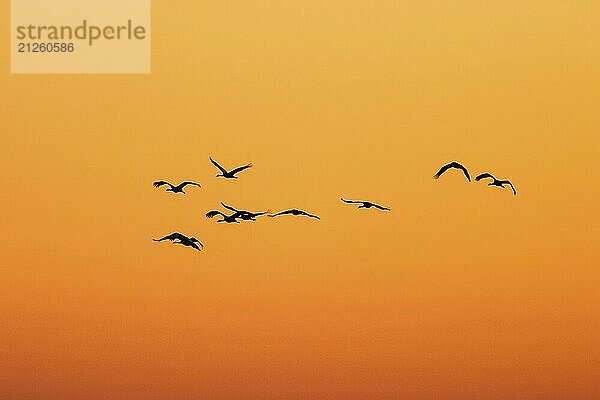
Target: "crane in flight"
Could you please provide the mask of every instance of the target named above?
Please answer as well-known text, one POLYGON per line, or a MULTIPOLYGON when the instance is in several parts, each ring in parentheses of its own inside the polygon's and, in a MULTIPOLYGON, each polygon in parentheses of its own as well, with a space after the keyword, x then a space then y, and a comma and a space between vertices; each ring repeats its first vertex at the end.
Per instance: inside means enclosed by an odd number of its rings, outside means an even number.
POLYGON ((366 209, 374 207, 380 210, 386 211, 390 211, 390 208, 386 207, 367 201, 347 200, 343 198, 341 198, 342 201, 347 204, 361 204, 357 207, 360 209, 361 208, 366 208, 366 209))
POLYGON ((250 163, 246 165, 238 167, 230 171, 227 170, 220 165, 214 160, 210 156, 209 158, 213 165, 219 169, 221 173, 216 175, 216 177, 222 177, 230 179, 238 179, 238 177, 234 175, 244 170, 253 166, 252 163, 250 163))
POLYGON ((153 241, 162 242, 160 241, 169 240, 173 242, 173 244, 182 244, 180 245, 191 247, 199 251, 203 248, 203 244, 199 240, 194 237, 188 237, 180 233, 176 232, 169 235, 163 237, 159 239, 153 239, 153 241))
POLYGON ((287 210, 279 212, 275 214, 270 214, 269 217, 275 217, 283 215, 304 216, 310 217, 311 218, 320 219, 320 217, 316 215, 308 213, 304 211, 296 209, 289 209, 291 210, 287 210))
POLYGON ((159 188, 159 187, 167 185, 169 187, 164 191, 170 192, 168 191, 175 193, 181 193, 185 194, 184 190, 183 189, 188 185, 193 185, 199 187, 201 187, 201 185, 195 182, 187 181, 182 182, 178 185, 174 185, 166 181, 155 181, 153 184, 154 187, 159 188))
POLYGON ((492 174, 488 173, 482 173, 475 178, 476 181, 479 181, 483 179, 490 178, 492 179, 492 182, 488 183, 488 186, 495 186, 505 189, 507 184, 512 190, 514 195, 518 194, 517 193, 515 188, 512 183, 508 180, 499 180, 495 178, 492 174))
POLYGON ((455 161, 453 161, 441 167, 439 171, 434 175, 434 179, 439 179, 439 177, 449 169, 454 168, 452 169, 457 169, 461 170, 470 183, 471 179, 468 170, 461 164, 455 161))

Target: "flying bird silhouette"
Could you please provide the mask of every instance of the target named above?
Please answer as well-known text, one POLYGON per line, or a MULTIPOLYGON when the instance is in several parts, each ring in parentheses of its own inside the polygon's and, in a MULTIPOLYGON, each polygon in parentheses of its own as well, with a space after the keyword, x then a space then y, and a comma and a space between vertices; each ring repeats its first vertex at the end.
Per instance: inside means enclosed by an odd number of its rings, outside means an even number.
POLYGON ((518 194, 517 193, 516 190, 513 185, 509 180, 499 180, 495 178, 492 174, 488 173, 482 173, 475 178, 476 182, 486 178, 491 178, 493 181, 489 183, 488 182, 488 186, 495 186, 503 188, 505 188, 504 184, 505 185, 509 185, 510 186, 512 190, 514 195, 518 194))
POLYGON ((461 170, 464 174, 470 183, 471 179, 468 171, 464 166, 459 163, 455 161, 452 162, 447 164, 440 168, 440 170, 434 175, 434 179, 438 179, 443 173, 452 168, 461 170))
POLYGON ((320 217, 316 215, 311 214, 301 210, 295 209, 289 209, 291 210, 287 210, 279 212, 278 213, 269 215, 269 217, 275 217, 277 216, 290 214, 291 215, 298 216, 303 215, 311 218, 320 219, 320 217))
POLYGON ((176 232, 159 239, 152 239, 158 242, 166 240, 169 240, 173 242, 173 244, 180 244, 186 246, 191 247, 201 252, 201 248, 203 245, 199 240, 194 237, 188 237, 180 233, 176 232))
POLYGON ((160 187, 165 185, 170 186, 164 191, 166 192, 181 193, 185 193, 182 189, 188 185, 192 185, 196 186, 201 187, 199 183, 187 181, 183 182, 176 186, 166 181, 157 181, 153 183, 154 187, 160 187))
POLYGON ((197 183, 189 181, 187 181, 183 182, 176 186, 166 181, 157 181, 153 183, 154 187, 158 188, 165 185, 169 186, 166 190, 166 191, 170 191, 174 193, 185 193, 183 189, 188 185, 192 185, 196 186, 201 187, 201 185, 197 183))
POLYGON ((206 213, 206 217, 210 219, 218 215, 221 215, 222 219, 217 220, 217 222, 235 223, 239 223, 241 222, 237 221, 238 215, 237 217, 236 213, 229 215, 229 216, 220 211, 216 210, 213 210, 206 213))
POLYGON ((245 220, 256 221, 256 217, 258 217, 267 214, 268 210, 265 212, 260 212, 256 213, 244 210, 238 210, 233 207, 221 202, 221 205, 225 208, 235 213, 231 217, 238 218, 245 220))
POLYGON ((252 163, 246 164, 248 165, 241 166, 230 171, 228 171, 220 165, 214 160, 210 156, 209 158, 213 165, 215 165, 221 172, 222 173, 215 175, 218 177, 222 177, 230 179, 238 179, 238 177, 234 175, 248 168, 252 167, 252 163))
POLYGON ((390 211, 390 208, 384 207, 368 201, 363 201, 347 200, 343 198, 340 199, 345 203, 350 204, 361 204, 357 207, 360 208, 369 208, 373 207, 382 210, 386 211, 390 211))

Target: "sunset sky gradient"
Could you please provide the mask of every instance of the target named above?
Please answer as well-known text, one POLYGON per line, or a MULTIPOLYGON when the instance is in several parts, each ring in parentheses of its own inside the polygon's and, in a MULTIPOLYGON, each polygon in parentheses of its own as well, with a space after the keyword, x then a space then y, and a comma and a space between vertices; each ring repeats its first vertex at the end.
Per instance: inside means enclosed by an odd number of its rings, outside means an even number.
MULTIPOLYGON (((0 198, 0 400, 146 400, 185 399, 231 400, 540 399, 600 399, 600 193, 598 152, 600 148, 600 2, 579 0, 427 1, 172 1, 152 3, 152 73, 148 75, 10 75, 9 28, 0 30, 0 168, 3 186, 0 198), (319 214, 322 220, 284 217, 229 226, 203 217, 221 201, 249 210, 298 208, 319 214), (475 174, 486 171, 513 181, 519 194, 466 181, 456 170, 436 181, 431 177, 444 162, 460 160, 475 174), (195 236, 205 243, 205 252, 150 241, 175 230, 195 236), (151 187, 154 180, 196 180, 204 186, 180 197, 151 187), (236 180, 217 179, 209 155, 227 167, 255 163, 236 180), (391 214, 341 204, 339 196, 371 200, 392 207, 391 214)), ((0 20, 9 22, 9 5, 2 3, 0 20)))

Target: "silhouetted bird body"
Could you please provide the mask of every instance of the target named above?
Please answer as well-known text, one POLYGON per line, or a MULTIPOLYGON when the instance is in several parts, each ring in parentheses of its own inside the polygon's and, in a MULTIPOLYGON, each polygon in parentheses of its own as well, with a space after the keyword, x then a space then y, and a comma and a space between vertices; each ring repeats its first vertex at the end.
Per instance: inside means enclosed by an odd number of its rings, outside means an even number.
POLYGON ((495 178, 492 174, 488 173, 482 173, 475 178, 476 181, 479 181, 483 179, 490 178, 492 179, 492 182, 488 183, 488 186, 494 186, 502 188, 506 188, 505 184, 506 185, 510 186, 515 196, 517 194, 516 190, 513 185, 509 180, 499 180, 495 178))
POLYGON ((445 165, 434 175, 434 179, 439 179, 439 177, 449 169, 454 168, 452 169, 457 169, 461 170, 466 177, 470 183, 471 179, 468 171, 464 166, 459 163, 455 161, 445 165))
POLYGON ((214 160, 210 157, 209 158, 213 165, 217 167, 221 172, 222 173, 215 175, 218 177, 222 177, 230 179, 237 179, 238 177, 234 175, 248 168, 252 167, 252 163, 242 166, 241 166, 230 171, 227 170, 220 165, 214 160))
POLYGON ((223 218, 219 220, 217 220, 217 222, 236 223, 241 223, 236 219, 238 218, 235 213, 229 216, 220 211, 216 210, 213 210, 206 213, 206 217, 208 218, 212 218, 218 215, 219 215, 223 218))
POLYGON ((266 214, 268 211, 264 212, 260 212, 256 213, 244 210, 238 210, 233 207, 221 202, 222 206, 227 209, 234 212, 233 216, 231 217, 238 218, 245 220, 256 221, 256 217, 258 217, 266 214))
POLYGON ((199 251, 201 251, 201 247, 204 245, 197 239, 193 237, 188 237, 180 233, 176 232, 159 239, 153 239, 153 241, 159 241, 169 240, 173 242, 173 244, 179 244, 197 249, 199 251))
POLYGON ((291 209, 289 210, 281 211, 281 212, 274 214, 268 216, 270 217, 274 217, 282 215, 287 215, 302 216, 300 215, 306 216, 311 218, 320 219, 317 215, 311 214, 301 210, 295 209, 291 209))
POLYGON ((157 181, 153 183, 153 186, 157 188, 165 185, 169 186, 166 190, 166 191, 170 191, 174 193, 185 193, 183 189, 188 185, 192 185, 196 186, 201 187, 201 185, 197 183, 189 181, 187 181, 183 182, 176 186, 166 181, 157 181))
POLYGON ((340 199, 345 203, 350 204, 359 204, 358 209, 363 208, 367 209, 373 207, 379 209, 379 210, 390 211, 390 208, 384 207, 368 201, 363 201, 347 200, 343 198, 340 199))

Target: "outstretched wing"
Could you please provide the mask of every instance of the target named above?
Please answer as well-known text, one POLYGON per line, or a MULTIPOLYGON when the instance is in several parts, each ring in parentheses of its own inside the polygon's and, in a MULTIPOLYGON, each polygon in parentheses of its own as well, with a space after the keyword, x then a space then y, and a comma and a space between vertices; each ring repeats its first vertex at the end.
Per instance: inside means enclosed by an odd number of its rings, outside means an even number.
POLYGON ((179 240, 181 241, 189 239, 184 235, 176 232, 169 235, 163 237, 159 239, 154 239, 152 240, 157 241, 172 240, 170 241, 179 240))
POLYGON ((233 175, 253 166, 252 162, 251 164, 250 162, 249 164, 236 168, 231 171, 232 176, 233 175))
POLYGON ((458 169, 462 170, 464 174, 470 183, 471 179, 467 169, 461 164, 455 161, 452 162, 447 164, 440 168, 440 170, 434 175, 434 179, 438 179, 441 175, 449 169, 452 168, 458 169))
POLYGON ((343 198, 340 199, 345 203, 350 204, 362 204, 363 202, 361 201, 347 200, 343 198))
POLYGON ((195 243, 197 242, 190 242, 190 246, 198 250, 199 251, 201 251, 201 249, 198 245, 197 243, 198 243, 203 247, 201 243, 199 242, 195 243))
POLYGON ((186 186, 188 185, 192 185, 196 186, 201 187, 201 185, 195 182, 189 181, 185 181, 180 184, 180 186, 182 189, 186 186))
POLYGON ((513 192, 514 195, 518 194, 517 193, 515 188, 511 182, 507 180, 503 180, 505 181, 500 181, 500 183, 501 185, 508 184, 511 188, 513 192))
POLYGON ((517 193, 515 188, 511 182, 508 182, 509 186, 510 185, 514 195, 518 194, 517 193))
POLYGON ((467 169, 463 166, 459 164, 460 167, 457 167, 462 170, 465 176, 469 182, 471 182, 471 178, 467 169))
POLYGON ((157 188, 163 186, 163 185, 167 185, 173 187, 173 185, 166 181, 155 181, 153 184, 153 186, 157 188))
POLYGON ((226 170, 221 166, 214 160, 213 161, 212 157, 209 157, 209 158, 213 165, 217 167, 223 174, 227 174, 228 171, 226 170))
POLYGON ((239 212, 240 211, 236 209, 231 206, 228 205, 222 202, 221 201, 221 205, 225 208, 231 211, 235 212, 239 212))
POLYGON ((318 219, 320 220, 320 217, 316 215, 312 214, 311 214, 307 212, 302 211, 302 214, 308 217, 318 219))
POLYGON ((207 218, 212 218, 218 215, 220 215, 224 216, 225 215, 221 212, 217 210, 213 210, 206 213, 206 215, 207 218))
POLYGON ((439 179, 440 176, 450 168, 451 168, 451 164, 447 164, 440 168, 438 172, 434 175, 434 179, 439 179))
POLYGON ((268 217, 275 217, 281 215, 292 214, 293 212, 293 210, 286 210, 278 213, 268 215, 270 216, 268 217))
POLYGON ((483 173, 479 175, 474 179, 477 181, 479 181, 486 178, 490 178, 495 180, 495 178, 492 174, 488 173, 483 173))
POLYGON ((378 209, 386 211, 390 211, 390 208, 378 205, 373 203, 373 206, 378 209))

